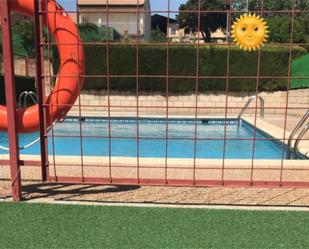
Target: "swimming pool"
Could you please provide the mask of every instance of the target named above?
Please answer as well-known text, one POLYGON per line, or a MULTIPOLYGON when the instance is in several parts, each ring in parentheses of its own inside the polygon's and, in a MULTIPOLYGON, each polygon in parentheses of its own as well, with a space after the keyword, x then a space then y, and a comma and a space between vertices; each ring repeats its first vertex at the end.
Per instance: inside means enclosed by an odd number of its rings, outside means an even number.
MULTIPOLYGON (((79 156, 82 154, 85 156, 102 156, 129 157, 149 157, 156 158, 160 157, 177 158, 189 158, 218 159, 224 158, 231 159, 282 159, 282 143, 275 139, 268 137, 259 130, 254 131, 254 127, 241 120, 239 127, 237 119, 230 119, 225 121, 221 119, 175 119, 143 118, 137 120, 133 118, 112 118, 110 121, 106 118, 84 118, 81 123, 77 118, 67 118, 64 122, 56 124, 53 131, 49 131, 49 154, 79 156)), ((24 134, 20 136, 20 146, 27 144, 39 136, 37 132, 30 134, 24 134)), ((40 153, 39 143, 21 152, 22 154, 35 155, 40 153)), ((8 142, 6 133, 0 133, 0 144, 7 146, 8 142)), ((1 155, 8 153, 0 150, 1 155)))

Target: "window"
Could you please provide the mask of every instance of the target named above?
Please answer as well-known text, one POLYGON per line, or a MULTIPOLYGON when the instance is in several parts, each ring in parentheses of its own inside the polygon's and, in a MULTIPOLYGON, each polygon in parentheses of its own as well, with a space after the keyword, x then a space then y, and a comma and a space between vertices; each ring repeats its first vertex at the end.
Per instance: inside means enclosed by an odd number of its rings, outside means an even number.
POLYGON ((176 31, 178 31, 174 28, 170 28, 170 35, 176 35, 176 31))

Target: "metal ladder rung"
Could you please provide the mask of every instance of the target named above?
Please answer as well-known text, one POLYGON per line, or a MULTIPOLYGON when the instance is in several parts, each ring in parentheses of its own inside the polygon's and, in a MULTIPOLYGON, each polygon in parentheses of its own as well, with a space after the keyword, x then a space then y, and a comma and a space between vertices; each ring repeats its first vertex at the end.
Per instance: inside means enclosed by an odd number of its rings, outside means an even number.
POLYGON ((299 155, 299 151, 298 147, 301 140, 306 133, 309 129, 309 121, 304 128, 300 133, 295 142, 294 147, 294 151, 293 149, 294 155, 299 155))

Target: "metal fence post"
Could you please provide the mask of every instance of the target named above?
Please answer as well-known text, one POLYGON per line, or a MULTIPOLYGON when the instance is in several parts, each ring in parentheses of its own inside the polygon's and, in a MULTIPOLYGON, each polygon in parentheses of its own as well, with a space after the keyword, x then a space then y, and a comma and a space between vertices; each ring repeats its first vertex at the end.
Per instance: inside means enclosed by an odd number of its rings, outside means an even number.
POLYGON ((24 57, 25 61, 25 76, 28 77, 29 77, 29 59, 28 55, 24 57))
MULTIPOLYGON (((38 101, 39 110, 40 128, 40 139, 41 161, 41 175, 42 181, 47 181, 48 177, 49 169, 47 140, 46 115, 44 106, 45 100, 45 83, 43 77, 44 73, 44 53, 42 45, 42 27, 43 23, 42 21, 42 17, 39 12, 40 10, 40 0, 34 0, 35 18, 35 43, 36 65, 36 82, 38 101)), ((41 6, 42 8, 42 3, 41 6)))
POLYGON ((2 36, 2 41, 3 51, 5 88, 6 97, 7 115, 7 121, 9 141, 10 166, 12 186, 12 196, 14 201, 20 201, 22 197, 21 190, 21 184, 20 163, 19 152, 18 133, 17 124, 16 101, 15 83, 14 74, 14 69, 13 50, 12 43, 11 14, 8 0, 0 1, 1 14, 2 36))

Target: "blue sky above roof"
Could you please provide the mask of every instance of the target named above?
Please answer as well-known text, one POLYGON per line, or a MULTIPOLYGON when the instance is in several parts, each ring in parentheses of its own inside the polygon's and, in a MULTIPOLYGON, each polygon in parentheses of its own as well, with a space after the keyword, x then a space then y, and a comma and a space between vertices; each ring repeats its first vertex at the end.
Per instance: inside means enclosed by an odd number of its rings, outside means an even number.
MULTIPOLYGON (((151 2, 151 10, 154 11, 167 11, 168 7, 168 0, 150 0, 151 2)), ((68 11, 74 11, 76 8, 76 0, 58 0, 57 2, 65 9, 68 11)), ((186 0, 170 0, 170 10, 173 11, 177 11, 179 7, 179 5, 184 3, 188 1, 186 0)), ((176 15, 171 13, 170 16, 173 17, 176 15)))

